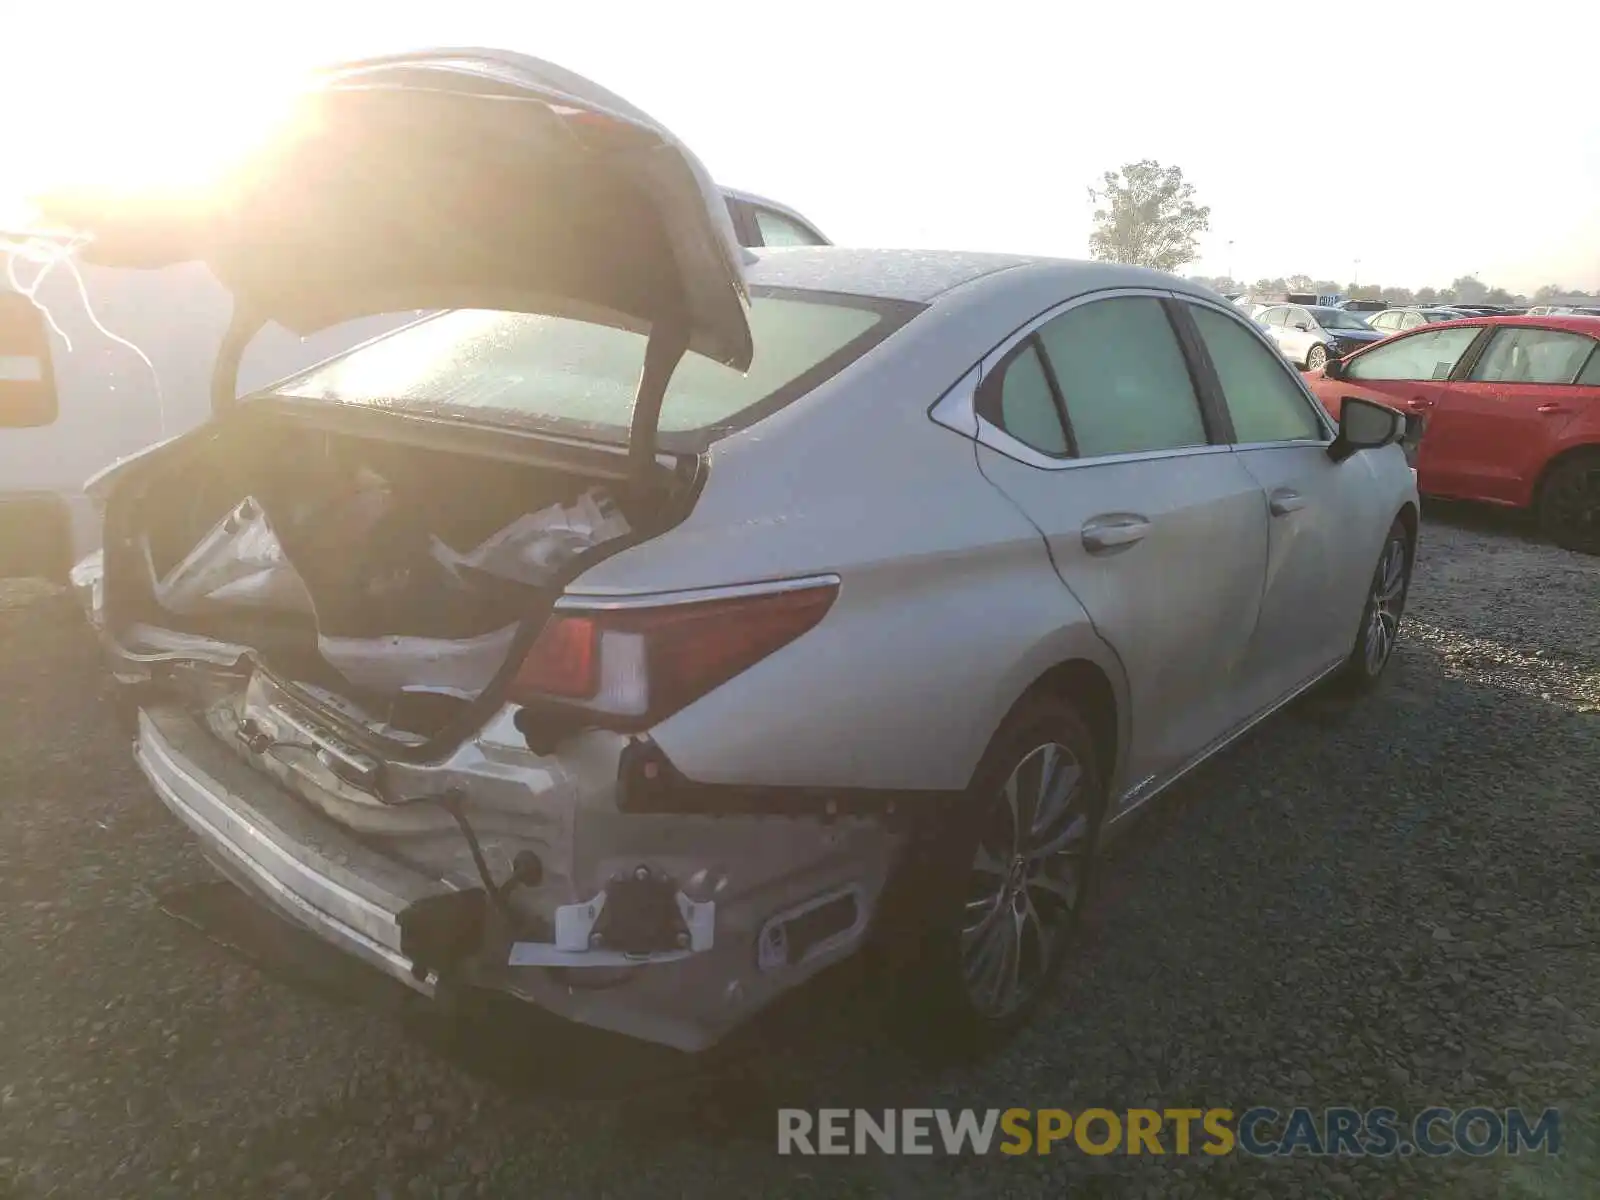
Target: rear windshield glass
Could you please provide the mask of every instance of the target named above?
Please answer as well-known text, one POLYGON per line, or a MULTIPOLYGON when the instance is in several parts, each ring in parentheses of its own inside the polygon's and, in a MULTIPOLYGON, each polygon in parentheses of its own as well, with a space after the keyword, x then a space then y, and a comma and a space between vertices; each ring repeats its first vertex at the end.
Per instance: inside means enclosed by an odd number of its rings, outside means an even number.
MULTIPOLYGON (((591 433, 607 440, 626 439, 648 339, 641 334, 563 317, 478 310, 455 310, 437 315, 270 388, 275 395, 420 412, 477 413, 491 420, 591 433)), ((742 426, 806 392, 854 360, 910 318, 916 307, 826 293, 754 294, 749 312, 755 353, 749 373, 741 373, 693 353, 685 355, 671 378, 659 420, 664 445, 742 426)))

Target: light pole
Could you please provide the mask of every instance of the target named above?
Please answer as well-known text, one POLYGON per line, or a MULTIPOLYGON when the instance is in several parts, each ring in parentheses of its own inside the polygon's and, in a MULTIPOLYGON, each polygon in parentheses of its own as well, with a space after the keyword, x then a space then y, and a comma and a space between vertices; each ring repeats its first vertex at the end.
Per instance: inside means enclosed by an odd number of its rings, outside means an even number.
POLYGON ((1354 259, 1354 275, 1352 287, 1359 287, 1359 268, 1361 260, 1358 257, 1354 259))
POLYGON ((1230 286, 1235 282, 1232 273, 1232 262, 1234 241, 1231 239, 1227 241, 1226 273, 1230 286))

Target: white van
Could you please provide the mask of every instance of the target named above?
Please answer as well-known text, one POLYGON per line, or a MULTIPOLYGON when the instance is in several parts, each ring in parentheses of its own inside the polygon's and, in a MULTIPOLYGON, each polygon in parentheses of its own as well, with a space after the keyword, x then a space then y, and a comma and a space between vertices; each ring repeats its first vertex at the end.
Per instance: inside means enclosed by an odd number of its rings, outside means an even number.
MULTIPOLYGON (((98 521, 81 487, 86 478, 154 442, 186 432, 211 414, 212 373, 232 317, 233 299, 201 263, 156 270, 131 270, 79 265, 77 277, 62 263, 49 272, 37 290, 37 305, 0 275, 0 578, 35 575, 63 582, 71 565, 99 545, 98 521)), ((255 390, 422 316, 421 312, 357 319, 303 338, 271 325, 250 341, 237 373, 240 394, 255 390)), ((724 188, 737 233, 746 247, 829 244, 827 239, 796 211, 763 197, 724 188)), ((15 266, 18 282, 31 289, 42 264, 23 260, 15 266)))

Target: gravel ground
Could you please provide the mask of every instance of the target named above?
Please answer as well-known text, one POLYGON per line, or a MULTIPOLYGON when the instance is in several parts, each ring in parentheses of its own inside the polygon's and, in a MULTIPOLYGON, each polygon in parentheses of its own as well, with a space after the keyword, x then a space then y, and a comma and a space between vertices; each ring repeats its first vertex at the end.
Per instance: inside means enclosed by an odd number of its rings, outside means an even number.
POLYGON ((1082 963, 1028 1033, 983 1065, 933 1074, 910 1067, 889 1035, 893 1017, 851 971, 822 982, 752 1034, 753 1056, 704 1066, 524 1017, 478 1011, 449 1027, 382 982, 318 953, 231 901, 144 787, 107 715, 91 643, 65 601, 13 586, 0 605, 0 1197, 233 1196, 813 1195, 1591 1197, 1600 1193, 1600 684, 1600 563, 1535 543, 1516 525, 1444 507, 1430 513, 1401 651, 1381 692, 1355 707, 1315 699, 1297 706, 1161 802, 1108 864, 1082 963), (775 1106, 1127 1107, 1388 1105, 1409 1112, 1431 1104, 1563 1108, 1560 1158, 1286 1160, 1090 1157, 792 1159, 774 1154, 775 1106))

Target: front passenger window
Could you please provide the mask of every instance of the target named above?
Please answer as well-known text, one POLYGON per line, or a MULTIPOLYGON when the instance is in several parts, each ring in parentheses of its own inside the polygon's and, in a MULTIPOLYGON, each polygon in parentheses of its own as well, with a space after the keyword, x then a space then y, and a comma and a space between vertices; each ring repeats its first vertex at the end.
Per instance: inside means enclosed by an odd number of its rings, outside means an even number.
POLYGON ((1289 374, 1283 362, 1236 321, 1212 309, 1193 304, 1189 308, 1215 370, 1234 428, 1236 442, 1246 444, 1325 439, 1326 435, 1303 392, 1289 374))
POLYGON ((1397 340, 1384 342, 1350 359, 1346 371, 1346 378, 1353 380, 1373 380, 1431 381, 1447 379, 1461 357, 1479 333, 1479 327, 1440 328, 1416 333, 1397 340))
POLYGON ((1200 408, 1180 345, 1161 302, 1153 297, 1131 296, 1094 301, 1072 309, 1044 325, 1037 334, 1060 390, 1078 456, 1085 457, 1164 450, 1207 444, 1208 439, 1200 408))

